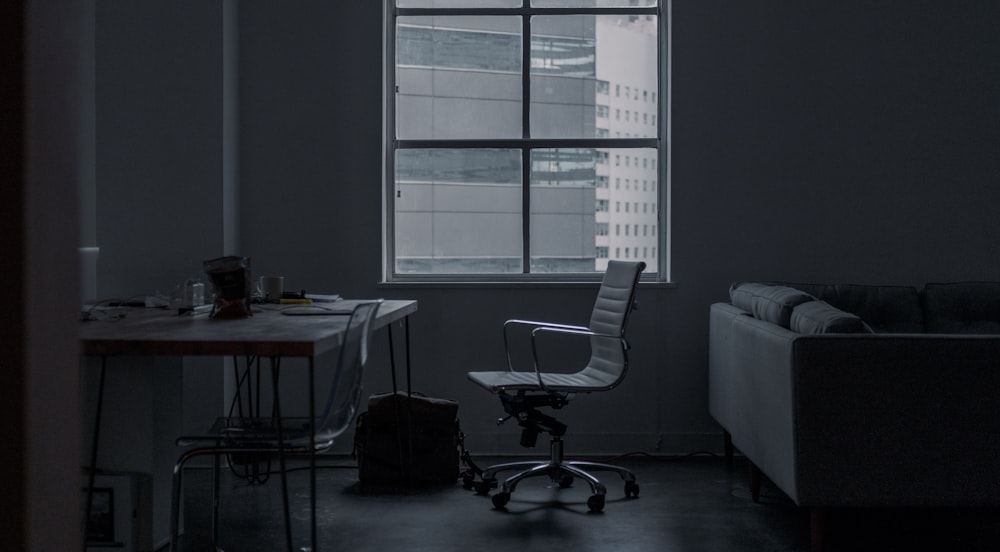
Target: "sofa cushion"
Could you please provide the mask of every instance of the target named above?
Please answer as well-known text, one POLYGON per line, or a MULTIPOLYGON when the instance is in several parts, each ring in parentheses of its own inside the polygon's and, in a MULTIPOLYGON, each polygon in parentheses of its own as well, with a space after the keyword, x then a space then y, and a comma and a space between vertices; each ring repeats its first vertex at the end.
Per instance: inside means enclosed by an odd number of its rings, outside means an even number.
POLYGON ((809 301, 816 300, 813 296, 792 287, 751 282, 737 282, 730 287, 730 295, 733 306, 750 312, 755 318, 776 324, 789 329, 792 310, 796 305, 809 301))
POLYGON ((790 329, 795 332, 807 334, 836 333, 871 333, 871 330, 860 317, 836 308, 824 301, 818 300, 798 304, 793 309, 790 321, 790 329))
POLYGON ((882 285, 837 284, 825 286, 818 298, 827 302, 835 307, 858 316, 863 320, 877 333, 920 333, 924 331, 924 315, 919 293, 915 287, 908 286, 882 285))
POLYGON ((797 289, 784 286, 767 286, 755 295, 752 302, 752 312, 755 318, 774 323, 786 328, 790 328, 790 320, 794 307, 803 303, 814 301, 814 297, 797 289))
POLYGON ((768 286, 764 284, 751 282, 736 282, 730 288, 730 297, 732 305, 748 312, 752 312, 752 297, 768 286))
POLYGON ((776 285, 790 287, 800 290, 816 298, 820 298, 823 291, 830 285, 824 284, 806 283, 775 281, 765 281, 763 282, 759 282, 769 285, 776 285))
POLYGON ((930 333, 985 334, 1000 334, 1000 282, 955 282, 951 283, 930 283, 925 286, 921 294, 923 303, 926 331, 930 333))

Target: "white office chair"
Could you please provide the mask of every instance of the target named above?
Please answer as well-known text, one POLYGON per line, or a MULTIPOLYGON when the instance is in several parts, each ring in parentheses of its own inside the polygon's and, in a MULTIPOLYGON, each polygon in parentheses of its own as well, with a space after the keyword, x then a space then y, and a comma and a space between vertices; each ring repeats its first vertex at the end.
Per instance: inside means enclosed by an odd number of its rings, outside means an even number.
POLYGON ((588 508, 596 513, 604 508, 606 490, 603 484, 587 471, 615 471, 625 480, 625 497, 638 497, 639 487, 632 472, 622 467, 601 463, 563 460, 563 439, 567 426, 540 411, 538 407, 563 408, 575 394, 606 391, 616 387, 625 377, 628 365, 628 344, 625 338, 627 320, 635 302, 636 287, 645 263, 639 262, 610 261, 606 271, 587 327, 525 320, 508 320, 504 325, 504 340, 508 366, 506 371, 468 372, 470 380, 499 397, 506 413, 522 427, 521 445, 527 447, 534 446, 538 433, 545 432, 551 435, 550 458, 544 461, 512 462, 489 467, 483 470, 480 482, 466 478, 466 487, 474 487, 478 494, 486 495, 498 484, 496 474, 503 471, 518 470, 516 474, 505 479, 491 499, 497 509, 504 509, 518 483, 527 477, 548 476, 561 487, 570 487, 574 478, 582 479, 590 485, 592 493, 588 500, 588 508), (574 373, 556 373, 543 371, 539 364, 537 341, 549 334, 569 335, 589 340, 591 356, 585 367, 574 373), (507 330, 515 326, 529 326, 535 370, 514 370, 507 330))
MULTIPOLYGON (((183 466, 187 461, 197 456, 214 455, 214 468, 212 533, 213 546, 218 549, 219 484, 220 455, 229 454, 234 464, 246 464, 275 456, 279 456, 287 550, 292 551, 288 494, 284 456, 288 454, 315 454, 331 447, 335 439, 351 426, 359 409, 362 392, 362 378, 368 355, 372 324, 382 300, 359 303, 350 315, 346 329, 341 338, 337 361, 323 411, 315 419, 315 432, 311 431, 311 420, 307 417, 219 417, 205 435, 179 437, 176 442, 178 446, 204 445, 184 452, 176 463, 173 475, 170 551, 177 552, 178 542, 179 511, 181 499, 183 466)), ((275 395, 277 401, 277 371, 274 375, 275 395)), ((311 486, 311 497, 316 498, 316 488, 311 486)), ((315 516, 311 521, 315 541, 315 516)))

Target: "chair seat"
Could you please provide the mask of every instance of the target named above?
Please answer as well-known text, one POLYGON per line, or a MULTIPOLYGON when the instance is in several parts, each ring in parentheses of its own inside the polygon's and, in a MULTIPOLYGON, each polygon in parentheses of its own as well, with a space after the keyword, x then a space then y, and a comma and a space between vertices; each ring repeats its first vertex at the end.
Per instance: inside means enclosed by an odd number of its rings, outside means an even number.
MULTIPOLYGON (((541 378, 547 391, 560 392, 585 392, 607 390, 614 386, 618 380, 617 376, 589 368, 573 373, 542 373, 541 378)), ((520 371, 484 371, 482 372, 470 372, 466 375, 470 380, 493 393, 498 393, 502 391, 541 390, 538 374, 534 372, 520 371)))

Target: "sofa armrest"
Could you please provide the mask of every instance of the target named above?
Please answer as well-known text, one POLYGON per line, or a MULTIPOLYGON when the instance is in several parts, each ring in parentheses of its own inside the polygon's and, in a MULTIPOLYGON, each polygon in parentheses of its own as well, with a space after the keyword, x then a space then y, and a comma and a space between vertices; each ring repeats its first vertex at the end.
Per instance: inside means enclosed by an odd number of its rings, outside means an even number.
POLYGON ((1000 505, 1000 480, 995 475, 1000 446, 1000 336, 965 336, 918 334, 801 336, 793 341, 791 380, 794 391, 795 486, 796 502, 804 506, 949 506, 1000 505))
POLYGON ((795 446, 792 371, 792 356, 793 344, 801 335, 774 324, 747 316, 731 318, 729 331, 730 367, 726 373, 714 366, 710 366, 710 385, 732 388, 728 404, 716 406, 713 415, 732 435, 733 444, 780 488, 794 500, 797 495, 795 473, 795 446), (728 412, 724 419, 714 414, 715 410, 728 412))
POLYGON ((709 346, 708 350, 709 372, 708 392, 710 414, 730 433, 736 431, 734 425, 739 424, 742 417, 740 405, 743 389, 739 382, 740 376, 732 349, 732 324, 734 319, 751 317, 750 313, 726 303, 715 303, 710 306, 709 321, 709 346))

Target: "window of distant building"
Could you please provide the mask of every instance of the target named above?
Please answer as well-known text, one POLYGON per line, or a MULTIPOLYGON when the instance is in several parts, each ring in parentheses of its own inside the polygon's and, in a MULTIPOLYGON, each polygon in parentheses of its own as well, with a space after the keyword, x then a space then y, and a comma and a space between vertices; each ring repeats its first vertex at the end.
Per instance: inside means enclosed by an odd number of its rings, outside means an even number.
MULTIPOLYGON (((655 158, 666 159, 665 131, 654 122, 643 125, 633 102, 653 98, 665 84, 665 20, 660 0, 386 0, 387 46, 385 273, 386 281, 531 280, 535 277, 598 279, 611 258, 647 260, 646 278, 666 279, 667 266, 644 254, 667 242, 655 230, 661 214, 640 212, 637 200, 650 198, 638 191, 638 180, 657 182, 655 158), (618 225, 633 226, 628 241, 619 245, 618 225), (620 179, 626 176, 637 185, 620 187, 620 179), (638 225, 655 229, 639 237, 638 225)), ((655 111, 667 113, 667 106, 654 105, 655 111)))

